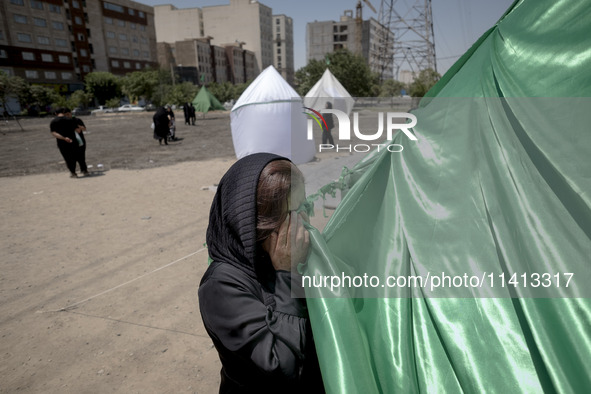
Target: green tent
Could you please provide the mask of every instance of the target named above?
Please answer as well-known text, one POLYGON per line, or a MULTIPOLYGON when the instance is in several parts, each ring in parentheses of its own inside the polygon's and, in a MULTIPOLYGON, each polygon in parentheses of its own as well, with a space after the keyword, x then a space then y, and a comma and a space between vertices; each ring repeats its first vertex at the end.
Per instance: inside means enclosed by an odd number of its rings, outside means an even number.
POLYGON ((439 81, 414 113, 418 121, 413 129, 417 142, 398 132, 391 142, 405 146, 401 153, 379 152, 368 157, 350 171, 344 171, 341 182, 352 186, 321 234, 310 225, 311 255, 301 274, 319 280, 306 287, 311 323, 327 393, 508 392, 588 393, 591 386, 591 216, 591 49, 591 2, 559 0, 518 0, 439 81), (440 285, 444 276, 453 277, 446 289, 440 285))
POLYGON ((205 86, 202 86, 198 93, 192 102, 197 112, 207 113, 210 110, 226 110, 215 97, 207 90, 205 86))

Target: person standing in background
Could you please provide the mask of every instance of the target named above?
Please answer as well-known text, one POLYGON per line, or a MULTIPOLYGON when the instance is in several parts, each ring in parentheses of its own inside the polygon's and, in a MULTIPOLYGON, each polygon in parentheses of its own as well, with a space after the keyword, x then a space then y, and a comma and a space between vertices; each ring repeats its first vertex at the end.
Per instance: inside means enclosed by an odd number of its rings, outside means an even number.
POLYGON ((83 155, 81 158, 79 151, 84 142, 78 134, 80 130, 77 122, 71 118, 71 111, 67 108, 62 107, 56 110, 56 117, 50 122, 50 133, 56 138, 58 148, 63 157, 70 172, 70 178, 77 178, 76 169, 76 163, 79 163, 81 172, 85 175, 88 175, 87 167, 83 155))
POLYGON ((192 125, 195 125, 196 117, 196 112, 195 108, 192 103, 189 103, 189 115, 191 122, 192 125))
MULTIPOLYGON (((84 168, 88 168, 87 167, 85 159, 85 155, 87 144, 86 139, 85 141, 84 131, 86 131, 86 127, 84 123, 81 119, 77 117, 73 117, 71 111, 65 115, 67 116, 75 121, 78 127, 77 132, 78 147, 76 157, 78 162, 84 164, 84 168)), ((89 175, 87 170, 81 172, 85 175, 89 175)), ((81 164, 81 169, 83 165, 81 164)))
POLYGON ((154 132, 153 138, 159 140, 159 144, 162 145, 162 140, 164 140, 165 145, 168 145, 167 138, 169 132, 170 122, 167 110, 161 105, 153 116, 154 132))
POLYGON ((183 109, 185 121, 185 125, 190 125, 190 112, 189 103, 186 102, 183 106, 183 109))

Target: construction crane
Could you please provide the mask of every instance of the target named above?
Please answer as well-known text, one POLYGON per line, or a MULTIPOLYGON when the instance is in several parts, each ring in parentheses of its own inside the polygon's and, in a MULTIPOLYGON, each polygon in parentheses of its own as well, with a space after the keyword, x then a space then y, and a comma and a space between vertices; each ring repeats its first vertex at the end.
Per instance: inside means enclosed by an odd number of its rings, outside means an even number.
POLYGON ((372 4, 371 4, 369 0, 358 0, 356 7, 355 22, 356 20, 356 43, 357 47, 356 49, 356 53, 363 56, 363 47, 362 43, 363 31, 363 19, 362 15, 363 3, 365 3, 374 13, 378 13, 372 4))

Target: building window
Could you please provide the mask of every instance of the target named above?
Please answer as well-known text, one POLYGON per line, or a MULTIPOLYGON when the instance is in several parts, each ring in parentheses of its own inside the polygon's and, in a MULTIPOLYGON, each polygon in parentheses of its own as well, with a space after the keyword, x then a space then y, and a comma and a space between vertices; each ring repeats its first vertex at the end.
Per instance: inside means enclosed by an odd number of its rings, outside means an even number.
POLYGON ((62 79, 67 80, 71 79, 72 77, 72 73, 68 72, 62 72, 61 75, 62 79))
POLYGON ((140 37, 140 40, 142 44, 147 44, 147 39, 144 37, 140 37))
POLYGON ((73 8, 75 8, 79 9, 80 7, 79 2, 77 0, 73 0, 72 3, 73 8))
POLYGON ((119 35, 119 40, 126 41, 127 39, 127 35, 122 33, 120 34, 119 35))
POLYGON ((280 23, 280 18, 276 18, 276 24, 279 25, 280 23))
POLYGON ((30 34, 22 33, 17 33, 17 40, 21 42, 30 43, 32 42, 32 39, 30 34))
POLYGON ((139 10, 138 14, 140 18, 144 18, 145 16, 144 12, 140 11, 139 10))
POLYGON ((137 43, 138 43, 138 39, 137 36, 132 36, 132 42, 137 43))
POLYGON ((43 27, 47 27, 47 23, 45 19, 39 18, 32 18, 34 19, 34 23, 36 26, 43 27))
POLYGON ((139 57, 140 53, 139 54, 139 50, 135 49, 133 51, 133 56, 135 57, 139 57))
POLYGON ((149 58, 149 52, 147 51, 142 51, 142 56, 145 58, 149 58))
POLYGON ((129 54, 129 49, 127 48, 121 48, 121 54, 124 55, 128 56, 129 54))
POLYGON ((91 33, 90 29, 86 29, 87 35, 89 37, 91 37, 91 33))
POLYGON ((84 57, 88 57, 87 51, 84 49, 80 49, 80 56, 84 57))
POLYGON ((30 0, 31 8, 36 9, 43 10, 43 3, 41 1, 35 0, 30 0))
POLYGON ((50 45, 50 39, 48 37, 42 36, 37 36, 37 40, 39 44, 44 45, 50 45))
POLYGON ((136 25, 135 23, 131 23, 130 21, 129 26, 130 28, 134 30, 136 29, 136 25))
POLYGON ((112 46, 110 46, 109 49, 109 53, 113 54, 117 54, 118 52, 117 48, 112 46))
POLYGON ((14 14, 13 17, 14 17, 14 21, 17 23, 23 24, 27 24, 27 17, 23 15, 18 14, 14 14))
POLYGON ((105 24, 108 24, 112 25, 113 23, 113 19, 109 17, 105 17, 105 24))
POLYGON ((83 72, 87 73, 90 72, 90 67, 87 65, 83 65, 82 68, 83 72))
POLYGON ((4 49, 0 49, 0 58, 7 58, 7 54, 5 50, 4 49))
POLYGON ((131 16, 135 15, 135 10, 134 10, 130 8, 129 10, 128 8, 128 10, 129 15, 133 15, 131 16))
POLYGON ((57 39, 57 38, 53 41, 55 41, 55 45, 61 47, 67 47, 67 40, 61 39, 57 39))
POLYGON ((3 31, 0 30, 0 40, 4 40, 4 35, 3 31))
POLYGON ((52 25, 55 30, 64 30, 64 24, 62 22, 52 21, 52 25))
POLYGON ((56 72, 50 71, 45 71, 44 74, 46 79, 57 79, 56 72))
POLYGON ((30 70, 26 70, 25 72, 25 76, 28 78, 38 78, 38 72, 36 71, 30 70))
POLYGON ((81 25, 83 24, 82 18, 78 17, 80 16, 75 16, 75 18, 74 19, 76 24, 81 25))
POLYGON ((281 54, 281 48, 277 48, 277 54, 281 54))
POLYGON ((280 30, 280 26, 277 26, 276 31, 278 33, 280 33, 281 29, 280 30))
POLYGON ((24 0, 10 0, 10 3, 13 4, 17 5, 24 6, 24 0))
POLYGON ((90 54, 93 54, 94 53, 93 46, 92 44, 89 44, 89 50, 90 54))
POLYGON ((5 68, 1 68, 0 71, 3 72, 8 76, 12 76, 12 70, 10 69, 5 68))
POLYGON ((130 62, 126 61, 125 63, 124 61, 124 68, 128 68, 127 69, 131 68, 131 66, 130 62))
POLYGON ((119 61, 115 60, 112 60, 111 63, 112 67, 119 67, 119 61))
POLYGON ((110 10, 118 12, 123 13, 124 11, 123 7, 121 6, 106 2, 104 2, 104 8, 110 10))
POLYGON ((35 59, 35 57, 33 53, 31 52, 22 52, 22 56, 23 60, 30 60, 34 61, 35 59))
POLYGON ((42 55, 41 53, 42 61, 47 62, 53 62, 53 56, 50 54, 43 53, 42 55))
POLYGON ((138 26, 140 27, 140 31, 146 31, 146 27, 143 25, 138 26))
POLYGON ((69 58, 68 56, 64 55, 59 55, 59 62, 61 63, 68 64, 70 63, 69 58))
POLYGON ((118 26, 125 27, 125 21, 121 20, 117 20, 118 26))
POLYGON ((114 39, 115 37, 115 33, 111 31, 107 31, 106 33, 106 37, 109 38, 114 39))
POLYGON ((77 38, 78 36, 78 41, 85 41, 85 37, 84 34, 80 33, 78 33, 77 38))
POLYGON ((135 67, 137 70, 141 69, 141 64, 139 63, 135 63, 135 67))
POLYGON ((61 7, 57 5, 51 4, 49 4, 49 11, 55 13, 61 13, 61 7))

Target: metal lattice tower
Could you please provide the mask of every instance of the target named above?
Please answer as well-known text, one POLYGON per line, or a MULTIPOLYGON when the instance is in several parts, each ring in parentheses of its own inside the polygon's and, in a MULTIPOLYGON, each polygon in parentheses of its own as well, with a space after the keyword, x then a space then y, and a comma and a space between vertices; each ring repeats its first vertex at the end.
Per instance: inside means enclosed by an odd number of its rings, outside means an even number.
POLYGON ((399 79, 399 71, 408 70, 416 74, 423 70, 429 68, 437 70, 431 0, 382 0, 379 15, 380 23, 393 32, 394 38, 393 53, 392 57, 395 79, 399 79))

